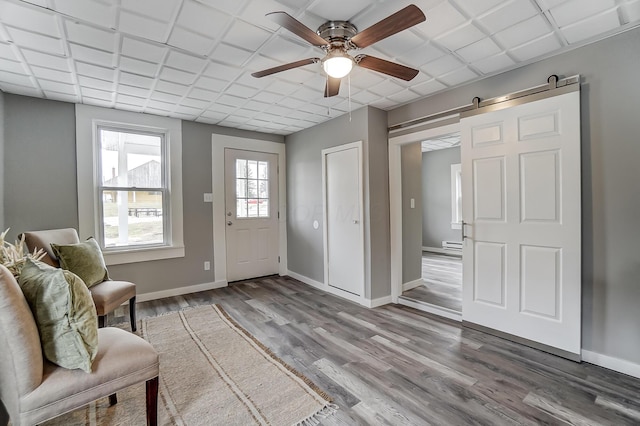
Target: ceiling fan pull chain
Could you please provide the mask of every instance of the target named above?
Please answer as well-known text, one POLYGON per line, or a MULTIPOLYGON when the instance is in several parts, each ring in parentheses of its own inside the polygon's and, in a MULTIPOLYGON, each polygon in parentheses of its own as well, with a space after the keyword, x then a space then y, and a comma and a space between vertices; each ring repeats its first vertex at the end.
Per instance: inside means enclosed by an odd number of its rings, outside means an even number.
POLYGON ((352 118, 351 113, 351 84, 350 73, 348 76, 348 100, 349 118, 350 123, 352 118))

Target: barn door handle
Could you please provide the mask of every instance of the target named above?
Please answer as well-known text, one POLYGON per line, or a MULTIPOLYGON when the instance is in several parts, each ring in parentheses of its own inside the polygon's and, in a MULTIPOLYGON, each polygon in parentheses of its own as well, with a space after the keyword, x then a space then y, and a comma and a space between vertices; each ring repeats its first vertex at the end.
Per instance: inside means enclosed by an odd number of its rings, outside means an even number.
POLYGON ((461 221, 461 234, 462 242, 464 242, 466 238, 465 232, 465 227, 466 223, 463 221, 461 221))

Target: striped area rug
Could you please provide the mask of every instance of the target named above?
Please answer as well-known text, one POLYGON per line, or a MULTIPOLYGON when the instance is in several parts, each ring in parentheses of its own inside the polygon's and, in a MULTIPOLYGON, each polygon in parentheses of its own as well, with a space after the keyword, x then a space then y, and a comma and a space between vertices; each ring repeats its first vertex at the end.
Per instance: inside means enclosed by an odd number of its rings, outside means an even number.
MULTIPOLYGON (((141 320, 140 334, 153 345, 160 355, 160 386, 158 410, 159 424, 166 425, 311 425, 332 414, 336 408, 331 399, 308 379, 291 368, 234 321, 219 305, 210 305, 141 320)), ((146 425, 144 383, 118 392, 118 404, 109 408, 107 397, 84 408, 52 420, 46 425, 146 425)))

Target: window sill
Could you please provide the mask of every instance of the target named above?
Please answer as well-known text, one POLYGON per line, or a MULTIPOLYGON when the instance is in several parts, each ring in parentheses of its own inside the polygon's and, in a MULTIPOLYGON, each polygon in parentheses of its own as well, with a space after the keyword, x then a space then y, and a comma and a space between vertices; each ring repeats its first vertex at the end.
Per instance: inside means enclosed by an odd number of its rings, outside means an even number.
POLYGON ((114 251, 104 251, 103 254, 104 259, 107 266, 112 265, 134 263, 166 259, 184 257, 185 255, 185 251, 184 246, 180 245, 181 246, 160 247, 140 249, 141 248, 126 250, 126 249, 114 251))

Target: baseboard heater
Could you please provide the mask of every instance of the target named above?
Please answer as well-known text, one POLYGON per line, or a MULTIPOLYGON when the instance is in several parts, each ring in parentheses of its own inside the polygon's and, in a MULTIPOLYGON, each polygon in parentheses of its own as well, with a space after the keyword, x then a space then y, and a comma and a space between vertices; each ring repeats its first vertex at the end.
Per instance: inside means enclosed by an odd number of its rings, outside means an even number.
POLYGON ((462 242, 460 241, 442 241, 442 248, 447 251, 458 253, 462 253, 462 247, 463 249, 462 242))

